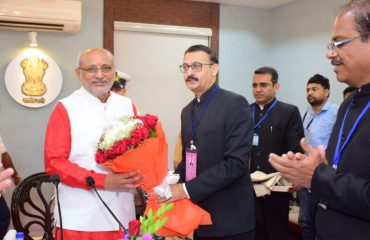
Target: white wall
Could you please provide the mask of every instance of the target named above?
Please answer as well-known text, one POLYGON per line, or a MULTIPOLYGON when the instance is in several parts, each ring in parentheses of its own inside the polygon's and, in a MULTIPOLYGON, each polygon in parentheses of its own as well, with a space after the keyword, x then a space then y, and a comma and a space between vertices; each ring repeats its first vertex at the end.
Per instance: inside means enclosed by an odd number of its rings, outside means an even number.
MULTIPOLYGON (((250 95, 252 72, 258 67, 271 64, 270 56, 270 23, 271 15, 268 10, 234 6, 221 5, 220 16, 219 62, 220 66, 219 81, 221 87, 234 91, 246 96, 250 95)), ((248 100, 252 99, 248 97, 248 100)))
POLYGON ((334 19, 340 7, 348 1, 346 0, 301 0, 279 8, 272 11, 271 28, 271 58, 273 62, 273 66, 279 71, 281 87, 279 98, 283 101, 293 103, 299 107, 301 112, 306 110, 308 105, 306 98, 306 84, 308 79, 316 73, 322 74, 330 79, 331 89, 330 100, 338 104, 342 103, 342 90, 347 86, 337 81, 330 62, 326 58, 327 43, 331 40, 331 32, 334 19))
MULTIPOLYGON (((209 37, 201 35, 170 34, 165 32, 166 26, 163 27, 164 32, 147 32, 114 30, 114 41, 115 63, 117 69, 122 69, 130 75, 131 79, 128 84, 127 96, 133 99, 141 114, 147 113, 157 115, 161 121, 165 132, 168 145, 168 168, 173 170, 173 164, 175 144, 181 129, 181 122, 180 117, 182 108, 186 105, 194 98, 194 94, 186 88, 186 85, 183 79, 183 75, 180 71, 179 66, 182 62, 184 53, 189 46, 197 44, 209 45, 209 37)), ((156 25, 156 30, 158 29, 158 25, 156 25)))
POLYGON ((337 82, 329 61, 325 58, 326 46, 330 39, 332 26, 335 16, 341 6, 347 2, 346 0, 298 0, 298 1, 270 10, 260 10, 246 7, 221 5, 220 54, 221 71, 220 76, 220 85, 246 96, 249 102, 255 102, 251 93, 251 80, 255 69, 262 66, 269 65, 277 69, 279 73, 279 81, 282 86, 277 96, 280 100, 295 104, 300 108, 301 112, 306 110, 307 104, 305 89, 308 78, 317 73, 321 74, 329 78, 332 90, 330 100, 339 104, 342 100, 342 91, 346 86, 337 82))

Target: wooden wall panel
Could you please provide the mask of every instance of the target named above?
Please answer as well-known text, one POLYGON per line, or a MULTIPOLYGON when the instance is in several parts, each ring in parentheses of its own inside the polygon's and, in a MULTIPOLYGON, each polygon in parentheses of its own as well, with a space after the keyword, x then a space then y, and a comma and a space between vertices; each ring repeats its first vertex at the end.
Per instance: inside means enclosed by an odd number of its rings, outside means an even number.
POLYGON ((103 35, 103 42, 104 48, 108 49, 109 50, 113 53, 113 49, 114 43, 113 45, 114 27, 114 9, 117 8, 113 0, 105 0, 104 3, 104 8, 103 35))
POLYGON ((136 22, 141 23, 158 24, 182 26, 210 28, 212 29, 212 35, 211 46, 218 54, 219 44, 219 4, 215 3, 196 2, 181 0, 104 0, 104 47, 114 52, 113 45, 114 21, 136 22))

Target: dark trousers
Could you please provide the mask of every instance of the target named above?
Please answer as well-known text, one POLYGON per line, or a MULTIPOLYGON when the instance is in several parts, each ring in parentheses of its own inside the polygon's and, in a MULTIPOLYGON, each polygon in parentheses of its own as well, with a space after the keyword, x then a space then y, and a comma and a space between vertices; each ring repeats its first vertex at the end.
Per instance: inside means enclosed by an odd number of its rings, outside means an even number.
POLYGON ((300 209, 298 222, 302 230, 302 239, 305 240, 315 240, 316 238, 316 230, 315 221, 318 205, 311 193, 306 189, 302 189, 299 193, 298 191, 298 196, 300 204, 300 209))
POLYGON ((1 196, 0 199, 0 239, 3 239, 6 234, 7 233, 10 222, 10 211, 8 206, 3 196, 1 196))
POLYGON ((250 231, 250 232, 234 235, 230 236, 216 237, 197 237, 195 234, 194 239, 195 240, 255 240, 255 233, 254 231, 250 231))
POLYGON ((290 193, 275 192, 271 192, 271 194, 262 197, 258 197, 256 203, 257 222, 256 231, 256 240, 287 240, 289 231, 289 206, 290 200, 292 196, 290 193))

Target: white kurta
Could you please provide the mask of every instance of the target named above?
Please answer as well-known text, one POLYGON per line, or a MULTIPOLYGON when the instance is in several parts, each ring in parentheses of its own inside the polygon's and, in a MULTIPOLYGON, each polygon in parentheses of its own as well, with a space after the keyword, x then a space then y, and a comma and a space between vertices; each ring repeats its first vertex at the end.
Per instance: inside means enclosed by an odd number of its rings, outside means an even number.
MULTIPOLYGON (((121 116, 133 116, 133 108, 131 99, 114 94, 111 94, 106 103, 101 103, 99 99, 92 95, 83 88, 81 88, 68 97, 60 101, 67 111, 70 122, 71 132, 71 148, 69 160, 83 168, 100 173, 107 173, 111 170, 97 164, 94 156, 99 139, 105 127, 113 123, 121 116)), ((93 190, 88 191, 84 189, 71 187, 61 183, 59 186, 59 192, 63 223, 63 227, 67 229, 81 231, 114 231, 118 230, 119 226, 100 201, 93 190)), ((123 225, 127 226, 129 221, 135 218, 135 212, 133 195, 132 191, 126 190, 118 191, 98 190, 103 199, 122 223, 123 225)), ((55 209, 57 224, 59 219, 57 209, 55 209)))

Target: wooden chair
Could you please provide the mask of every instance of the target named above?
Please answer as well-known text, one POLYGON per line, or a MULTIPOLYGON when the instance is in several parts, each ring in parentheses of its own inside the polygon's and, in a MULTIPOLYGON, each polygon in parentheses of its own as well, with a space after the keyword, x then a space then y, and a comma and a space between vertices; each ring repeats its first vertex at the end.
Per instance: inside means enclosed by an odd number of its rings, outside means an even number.
POLYGON ((52 179, 44 172, 31 175, 22 181, 13 192, 11 206, 11 212, 14 228, 19 232, 24 232, 25 236, 25 240, 32 240, 31 231, 35 231, 37 236, 43 236, 42 239, 47 240, 54 240, 53 233, 55 226, 55 221, 53 212, 55 199, 54 194, 55 185, 53 184, 52 179))

